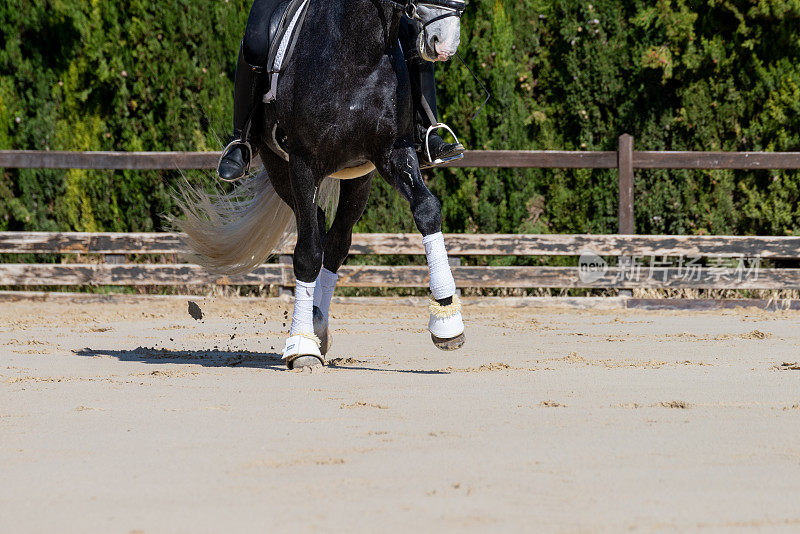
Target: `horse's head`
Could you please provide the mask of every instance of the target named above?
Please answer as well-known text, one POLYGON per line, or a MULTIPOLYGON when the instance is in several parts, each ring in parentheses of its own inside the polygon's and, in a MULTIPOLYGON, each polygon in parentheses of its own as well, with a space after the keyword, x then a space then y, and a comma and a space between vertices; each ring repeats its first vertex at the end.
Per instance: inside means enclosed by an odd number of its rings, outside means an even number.
POLYGON ((460 17, 464 12, 466 5, 464 1, 456 0, 421 0, 416 2, 411 1, 407 10, 408 15, 419 22, 422 26, 417 47, 422 58, 428 61, 448 61, 456 52, 460 42, 460 17))

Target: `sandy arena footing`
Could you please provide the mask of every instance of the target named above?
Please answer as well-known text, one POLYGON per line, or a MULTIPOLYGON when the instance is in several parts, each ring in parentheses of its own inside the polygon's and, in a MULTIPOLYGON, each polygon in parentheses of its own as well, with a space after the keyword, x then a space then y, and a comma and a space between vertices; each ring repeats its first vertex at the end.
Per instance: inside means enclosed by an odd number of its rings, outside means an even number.
POLYGON ((610 309, 527 308, 497 305, 466 307, 467 345, 457 353, 436 351, 427 332, 426 307, 399 300, 334 305, 331 366, 315 373, 286 371, 280 358, 291 305, 281 300, 187 299, 123 299, 112 302, 0 302, 0 532, 152 533, 169 532, 452 532, 800 531, 800 312, 745 310, 687 312, 610 309), (204 318, 195 321, 188 313, 188 300, 198 302, 204 318))

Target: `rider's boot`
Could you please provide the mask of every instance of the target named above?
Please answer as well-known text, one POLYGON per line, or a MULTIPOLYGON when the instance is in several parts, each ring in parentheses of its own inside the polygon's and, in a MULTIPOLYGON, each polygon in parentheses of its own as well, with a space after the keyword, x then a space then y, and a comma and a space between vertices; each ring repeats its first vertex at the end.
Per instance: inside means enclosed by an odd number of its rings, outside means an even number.
POLYGON ((451 143, 445 142, 436 130, 429 130, 432 125, 439 124, 436 97, 436 89, 433 63, 419 60, 409 61, 409 68, 412 79, 412 88, 418 90, 420 95, 415 95, 415 138, 421 168, 433 167, 451 161, 463 158, 464 146, 459 142, 451 143))
POLYGON ((261 88, 263 84, 262 69, 248 64, 240 48, 235 78, 234 91, 233 140, 224 150, 218 165, 217 173, 220 178, 227 181, 234 181, 243 177, 248 173, 251 162, 254 156, 249 137, 250 124, 254 109, 259 102, 262 93, 261 88))

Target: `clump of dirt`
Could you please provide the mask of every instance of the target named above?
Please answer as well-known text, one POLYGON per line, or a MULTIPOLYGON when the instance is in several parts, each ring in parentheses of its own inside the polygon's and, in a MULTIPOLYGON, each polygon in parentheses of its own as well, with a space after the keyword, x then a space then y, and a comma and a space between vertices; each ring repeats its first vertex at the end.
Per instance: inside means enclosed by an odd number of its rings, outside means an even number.
POLYGON ((772 338, 772 334, 763 332, 758 330, 755 330, 749 333, 743 334, 740 337, 743 339, 761 340, 768 339, 772 338))
POLYGON ((661 407, 675 409, 687 409, 691 408, 691 404, 687 403, 683 401, 670 401, 668 402, 662 402, 652 405, 654 407, 661 407))
POLYGON ((343 403, 340 405, 340 409, 368 408, 374 408, 378 409, 385 410, 389 408, 388 406, 378 404, 362 402, 356 402, 352 404, 347 404, 343 403))
POLYGON ((203 316, 202 310, 200 309, 199 305, 192 301, 188 301, 188 312, 191 317, 197 321, 202 320, 203 316))
POLYGON ((346 460, 343 458, 333 458, 322 457, 318 458, 302 458, 292 459, 285 461, 259 460, 246 464, 246 468, 277 468, 292 467, 310 465, 322 466, 341 465, 345 464, 346 460))
POLYGON ((754 340, 764 340, 773 338, 773 334, 757 330, 742 334, 730 334, 708 335, 699 335, 685 332, 681 333, 676 336, 670 334, 665 337, 675 337, 689 339, 693 341, 728 341, 737 339, 754 340))
POLYGON ((32 345, 39 346, 48 345, 50 344, 39 340, 27 340, 11 339, 3 344, 7 345, 11 345, 15 346, 22 345, 32 345))
MULTIPOLYGON (((670 362, 653 360, 648 361, 627 359, 620 360, 608 359, 598 360, 600 359, 591 359, 581 356, 576 352, 572 352, 568 355, 561 358, 550 358, 539 361, 544 362, 563 362, 576 365, 597 366, 608 368, 616 368, 629 367, 651 369, 658 369, 666 365, 670 365, 670 362)), ((682 364, 685 362, 674 362, 682 364)))
POLYGON ((505 370, 512 369, 510 365, 505 363, 499 362, 497 363, 492 363, 484 364, 479 367, 475 368, 459 368, 449 367, 443 370, 449 372, 464 372, 468 373, 477 372, 488 372, 505 370))
POLYGON ((367 362, 353 358, 337 358, 327 362, 327 365, 331 367, 339 367, 347 365, 352 365, 359 364, 367 362))
POLYGON ((563 408, 568 406, 566 405, 555 401, 549 400, 540 403, 540 406, 542 407, 559 408, 563 408))

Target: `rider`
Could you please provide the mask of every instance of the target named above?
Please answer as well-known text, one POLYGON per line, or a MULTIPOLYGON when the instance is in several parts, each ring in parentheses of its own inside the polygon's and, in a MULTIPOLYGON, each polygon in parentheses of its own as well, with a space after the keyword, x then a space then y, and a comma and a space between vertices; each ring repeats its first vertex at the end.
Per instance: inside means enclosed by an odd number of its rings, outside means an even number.
MULTIPOLYGON (((234 88, 233 141, 225 148, 216 173, 225 180, 236 180, 248 173, 252 152, 250 146, 250 119, 256 106, 261 102, 264 91, 265 80, 264 71, 266 67, 269 46, 267 29, 276 4, 275 0, 255 0, 251 9, 239 53, 234 88)), ((421 103, 423 98, 428 103, 432 116, 438 121, 433 63, 420 58, 416 42, 421 29, 418 23, 404 16, 401 26, 400 39, 410 73, 415 112, 415 143, 422 166, 434 166, 441 163, 442 159, 450 159, 460 155, 464 150, 463 145, 447 143, 434 130, 429 134, 430 161, 425 146, 425 137, 431 123, 428 112, 421 103)))

